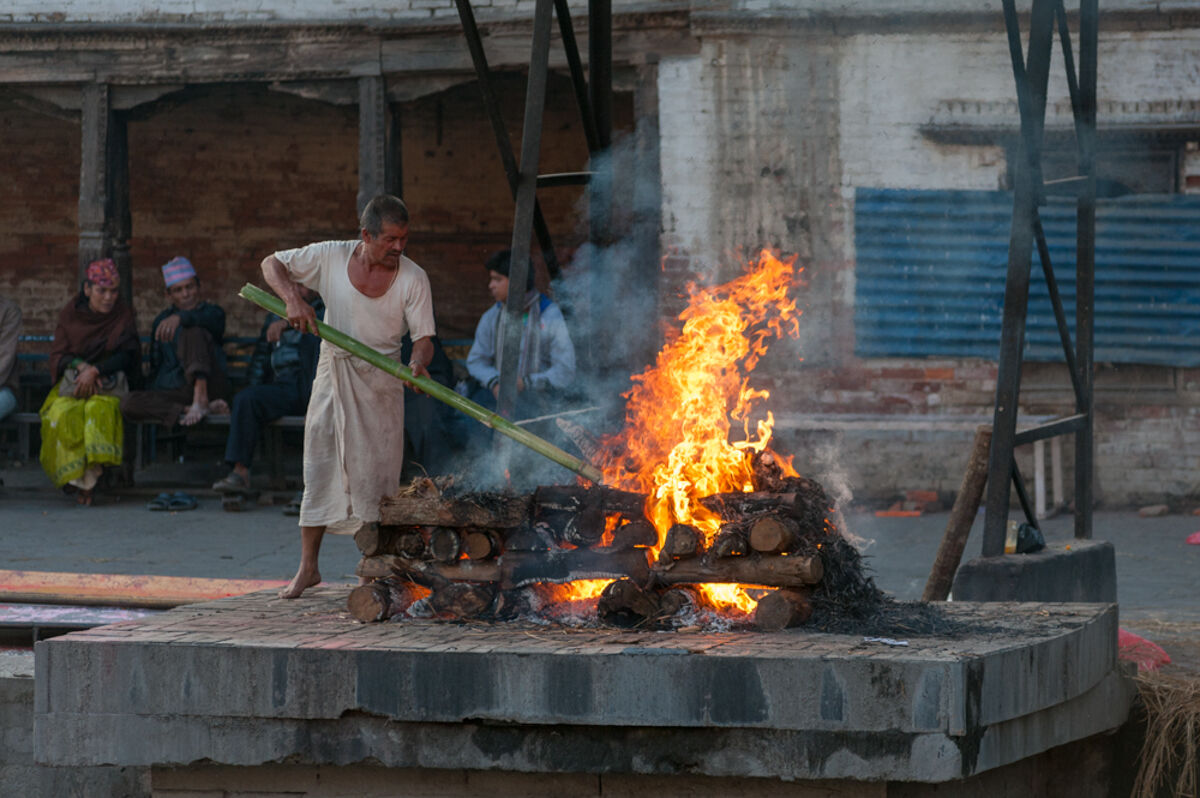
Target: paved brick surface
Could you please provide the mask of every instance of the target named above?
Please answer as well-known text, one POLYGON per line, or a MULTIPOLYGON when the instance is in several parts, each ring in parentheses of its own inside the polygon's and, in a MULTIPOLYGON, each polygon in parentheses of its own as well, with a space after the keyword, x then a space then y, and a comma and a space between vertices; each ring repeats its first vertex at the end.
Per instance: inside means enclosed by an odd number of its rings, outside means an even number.
POLYGON ((1008 649, 1017 644, 1057 637, 1097 618, 1096 605, 1048 604, 946 604, 948 618, 975 629, 973 633, 950 636, 906 636, 903 647, 868 641, 862 636, 829 634, 798 629, 775 633, 675 631, 667 632, 551 627, 530 622, 469 623, 414 619, 364 624, 353 619, 346 610, 347 586, 315 587, 297 601, 280 600, 270 591, 178 608, 162 614, 72 633, 64 638, 89 641, 116 640, 138 643, 214 644, 304 648, 527 654, 626 654, 680 652, 714 657, 805 658, 837 655, 874 658, 898 657, 954 660, 1008 649))

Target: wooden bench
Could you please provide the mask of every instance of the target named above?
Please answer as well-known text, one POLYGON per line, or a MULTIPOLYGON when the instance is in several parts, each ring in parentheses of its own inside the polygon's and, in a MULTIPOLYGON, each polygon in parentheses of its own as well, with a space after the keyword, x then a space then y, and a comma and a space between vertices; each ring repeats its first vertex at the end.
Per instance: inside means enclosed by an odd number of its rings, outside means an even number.
MULTIPOLYGON (((44 370, 49 356, 44 352, 19 352, 23 382, 21 404, 24 411, 13 413, 0 424, 0 430, 8 429, 15 430, 17 447, 23 460, 37 456, 32 450, 33 439, 31 428, 40 428, 40 417, 34 408, 38 407, 51 387, 50 375, 44 370)), ((284 476, 284 435, 287 430, 304 430, 305 416, 286 416, 270 423, 264 433, 264 456, 273 483, 282 483, 284 476)), ((151 423, 137 423, 134 432, 134 468, 139 471, 156 461, 159 442, 184 442, 187 430, 173 430, 164 434, 159 425, 151 423)), ((224 339, 223 345, 231 384, 236 392, 246 387, 249 368, 257 337, 235 336, 224 339)), ((473 339, 446 339, 441 343, 455 366, 456 377, 460 371, 465 374, 465 359, 473 339)), ((214 415, 207 416, 199 427, 229 427, 230 415, 214 415)), ((53 341, 50 335, 27 335, 20 337, 19 342, 46 345, 53 341)), ((149 337, 142 337, 144 363, 148 363, 149 337)))

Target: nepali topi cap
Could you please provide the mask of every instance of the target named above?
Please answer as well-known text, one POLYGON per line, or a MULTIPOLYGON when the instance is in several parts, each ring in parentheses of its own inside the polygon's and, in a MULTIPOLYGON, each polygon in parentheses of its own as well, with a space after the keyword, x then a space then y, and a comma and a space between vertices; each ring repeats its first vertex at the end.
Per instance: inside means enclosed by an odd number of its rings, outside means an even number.
POLYGON ((94 286, 111 287, 116 285, 118 280, 118 272, 114 261, 110 258, 92 261, 87 268, 86 275, 87 281, 94 286))
POLYGON ((166 287, 169 288, 175 285, 196 277, 196 273, 192 264, 187 258, 180 256, 176 256, 162 267, 162 271, 166 287))

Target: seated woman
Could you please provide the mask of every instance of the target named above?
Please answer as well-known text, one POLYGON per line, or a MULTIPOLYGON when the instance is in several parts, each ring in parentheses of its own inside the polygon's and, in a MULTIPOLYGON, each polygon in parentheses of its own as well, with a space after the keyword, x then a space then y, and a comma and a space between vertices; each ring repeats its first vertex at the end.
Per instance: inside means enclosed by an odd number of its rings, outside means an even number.
POLYGON ((57 487, 73 486, 78 489, 77 502, 83 505, 91 505, 93 490, 105 465, 119 465, 123 458, 124 427, 119 408, 121 396, 128 393, 130 380, 140 382, 140 345, 131 308, 119 298, 119 275, 111 258, 90 263, 80 294, 69 301, 59 314, 48 364, 56 383, 40 409, 42 443, 40 464, 57 487))

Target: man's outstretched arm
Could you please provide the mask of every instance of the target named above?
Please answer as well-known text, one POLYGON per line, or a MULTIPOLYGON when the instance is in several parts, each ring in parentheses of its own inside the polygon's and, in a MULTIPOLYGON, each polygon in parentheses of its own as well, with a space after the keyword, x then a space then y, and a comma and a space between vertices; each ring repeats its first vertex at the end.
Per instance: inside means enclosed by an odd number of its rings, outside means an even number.
POLYGON ((286 266, 273 254, 264 258, 261 265, 264 278, 267 283, 286 304, 287 321, 294 328, 303 332, 317 333, 316 316, 315 310, 302 296, 299 285, 292 278, 286 266))

